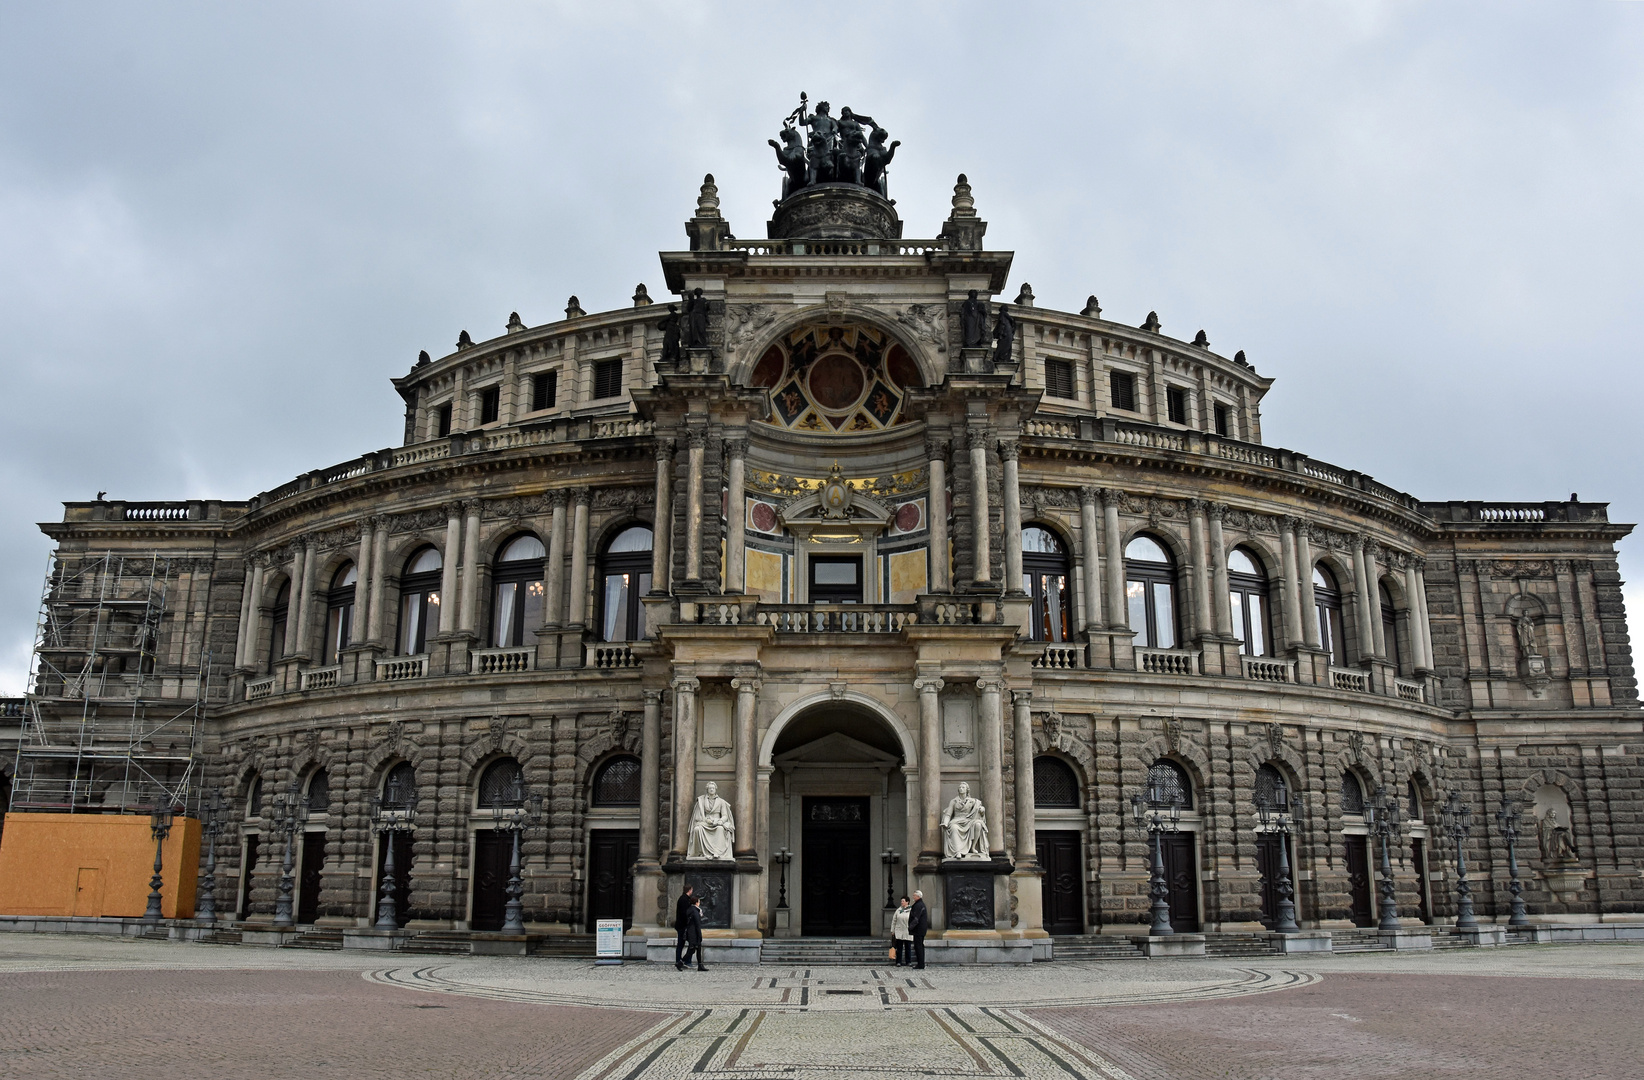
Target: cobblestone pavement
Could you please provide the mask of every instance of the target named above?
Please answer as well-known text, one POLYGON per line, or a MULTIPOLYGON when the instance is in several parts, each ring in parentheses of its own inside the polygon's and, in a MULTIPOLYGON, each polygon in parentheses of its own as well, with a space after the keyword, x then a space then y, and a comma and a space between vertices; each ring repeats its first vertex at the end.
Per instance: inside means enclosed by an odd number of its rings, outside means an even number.
POLYGON ((599 969, 586 962, 511 958, 428 957, 176 944, 81 937, 6 934, 0 942, 0 1077, 164 1074, 169 1080, 318 1073, 364 1077, 575 1077, 581 1080, 658 1080, 685 1076, 744 1080, 914 1076, 1081 1077, 1104 1080, 1475 1078, 1511 1076, 1607 1078, 1643 1076, 1644 945, 1545 946, 1432 953, 1051 964, 1022 969, 788 968, 718 965, 707 974, 641 964, 599 969))

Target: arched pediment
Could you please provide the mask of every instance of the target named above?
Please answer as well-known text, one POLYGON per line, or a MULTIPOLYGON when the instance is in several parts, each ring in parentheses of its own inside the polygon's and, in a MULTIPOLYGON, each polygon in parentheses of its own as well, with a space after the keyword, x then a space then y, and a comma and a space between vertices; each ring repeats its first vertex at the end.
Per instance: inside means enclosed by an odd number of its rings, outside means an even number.
POLYGON ((856 491, 851 482, 843 477, 840 467, 836 461, 828 476, 817 489, 796 497, 778 508, 777 515, 783 529, 807 540, 814 534, 867 538, 878 535, 890 526, 894 510, 875 498, 856 491))

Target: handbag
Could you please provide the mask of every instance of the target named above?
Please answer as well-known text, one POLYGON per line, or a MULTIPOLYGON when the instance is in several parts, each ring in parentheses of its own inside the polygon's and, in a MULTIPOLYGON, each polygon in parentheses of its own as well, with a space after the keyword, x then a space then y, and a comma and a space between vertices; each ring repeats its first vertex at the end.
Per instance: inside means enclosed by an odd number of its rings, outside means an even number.
POLYGON ((895 960, 897 955, 897 949, 893 944, 888 951, 888 959, 895 960))

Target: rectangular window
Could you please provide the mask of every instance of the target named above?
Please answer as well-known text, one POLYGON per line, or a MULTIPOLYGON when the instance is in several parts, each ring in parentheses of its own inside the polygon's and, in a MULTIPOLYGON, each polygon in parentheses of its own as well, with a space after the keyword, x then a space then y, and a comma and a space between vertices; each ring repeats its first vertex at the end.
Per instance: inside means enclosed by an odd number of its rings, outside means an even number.
POLYGON ((1136 411, 1135 375, 1119 371, 1110 371, 1111 405, 1115 410, 1136 411))
POLYGON ((556 402, 557 380, 557 371, 535 373, 532 377, 532 411, 540 411, 553 408, 556 402))
POLYGON ((622 359, 599 360, 595 365, 593 398, 600 399, 619 397, 622 391, 622 359))
POLYGON ((495 423, 499 419, 500 407, 500 387, 491 387, 480 392, 480 425, 495 423))
POLYGON ((1215 433, 1224 437, 1230 436, 1230 419, 1228 406, 1217 403, 1213 408, 1215 433))
POLYGON ((436 411, 436 417, 435 424, 437 437, 450 436, 452 424, 452 404, 448 402, 438 407, 436 411))
POLYGON ((1070 399, 1075 397, 1073 367, 1070 361, 1061 359, 1047 358, 1044 363, 1045 387, 1047 396, 1070 399))
POLYGON ((1170 422, 1181 424, 1187 424, 1187 399, 1186 390, 1172 387, 1166 389, 1168 418, 1170 422))

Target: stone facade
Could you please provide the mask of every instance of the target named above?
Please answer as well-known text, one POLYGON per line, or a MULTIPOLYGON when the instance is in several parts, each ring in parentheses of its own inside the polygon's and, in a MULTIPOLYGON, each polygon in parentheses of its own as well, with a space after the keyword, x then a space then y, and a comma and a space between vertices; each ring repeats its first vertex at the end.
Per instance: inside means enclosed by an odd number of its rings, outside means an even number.
POLYGON ((810 191, 764 242, 733 240, 706 185, 684 250, 661 253, 667 291, 707 300, 708 344, 664 361, 663 311, 640 289, 633 308, 568 318, 473 343, 393 381, 406 406, 406 444, 311 473, 242 503, 68 503, 64 521, 46 525, 64 567, 107 551, 188 559, 193 586, 168 609, 165 656, 178 666, 210 650, 204 782, 228 795, 234 826, 219 839, 220 907, 255 921, 273 912, 280 847, 254 800, 324 773, 330 787, 305 829, 325 850, 299 885, 320 924, 355 926, 374 919, 380 852, 369 811, 395 766, 412 765, 418 797, 405 915, 413 928, 477 927, 500 887, 479 852, 501 813, 480 789, 489 765, 512 758, 543 801, 544 823, 523 835, 525 923, 533 929, 584 929, 617 896, 638 934, 666 926, 686 872, 720 874, 727 936, 883 932, 886 896, 922 888, 939 933, 1011 941, 1057 932, 1134 931, 1147 920, 1150 847, 1129 803, 1157 762, 1173 762, 1190 784, 1179 900, 1203 929, 1254 929, 1264 918, 1257 773, 1275 769, 1301 798, 1292 854, 1302 925, 1343 928, 1364 917, 1364 817, 1355 798, 1385 787, 1407 818, 1389 862, 1406 920, 1454 917, 1453 847, 1439 829, 1438 806, 1453 791, 1476 811, 1468 852, 1479 913, 1506 916, 1507 850, 1491 816, 1506 799, 1525 807, 1519 862, 1532 915, 1592 921, 1644 913, 1640 714, 1614 551, 1631 526, 1608 523, 1604 503, 1425 503, 1361 474, 1263 443, 1260 403, 1271 382, 1246 363, 1147 329, 1035 307, 1024 286, 1011 347, 964 345, 966 299, 1001 295, 1013 256, 985 249, 967 184, 938 240, 910 241, 876 193, 810 191), (963 781, 983 800, 990 832, 991 928, 949 929, 937 816, 963 781), (689 808, 710 780, 735 810, 735 859, 709 867, 684 863, 689 808), (1072 797, 1035 792, 1033 757, 1071 769, 1072 797), (599 796, 601 768, 632 757, 637 776, 599 796), (1137 536, 1164 553, 1152 576, 1125 553, 1137 536), (503 557, 522 535, 541 544, 525 575, 503 557), (438 552, 420 585, 412 560, 438 552))

